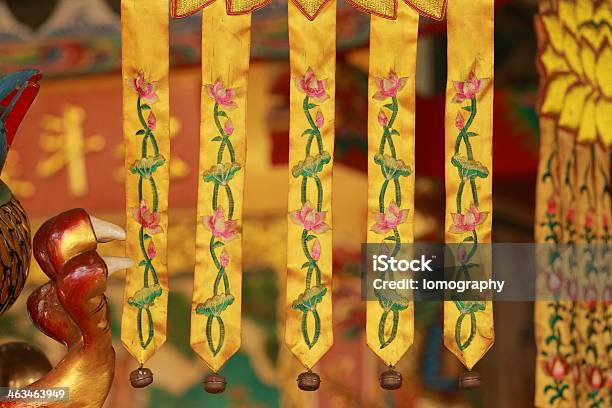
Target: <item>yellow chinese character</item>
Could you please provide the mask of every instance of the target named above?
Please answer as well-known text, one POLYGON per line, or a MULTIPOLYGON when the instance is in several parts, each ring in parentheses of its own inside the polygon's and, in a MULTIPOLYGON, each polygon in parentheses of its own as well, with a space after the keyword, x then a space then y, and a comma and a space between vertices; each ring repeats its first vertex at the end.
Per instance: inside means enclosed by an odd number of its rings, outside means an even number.
POLYGON ((83 125, 86 119, 86 111, 79 106, 67 105, 61 116, 44 115, 42 126, 45 131, 41 136, 40 143, 42 149, 50 154, 38 163, 37 172, 42 178, 47 178, 66 168, 68 180, 69 192, 76 197, 84 196, 87 192, 86 157, 88 153, 101 151, 106 143, 101 135, 84 136, 83 125))
MULTIPOLYGON (((176 179, 186 177, 189 173, 189 165, 177 155, 171 154, 171 158, 169 166, 170 179, 176 179)), ((170 133, 169 137, 170 141, 174 140, 180 133, 182 125, 180 121, 177 117, 171 116, 170 119, 170 133)), ((115 169, 114 177, 117 181, 122 182, 125 180, 125 169, 122 167, 115 169)), ((124 158, 124 146, 123 142, 114 147, 114 156, 118 158, 124 158)))
POLYGON ((35 185, 29 181, 22 179, 24 172, 23 166, 20 161, 20 154, 14 148, 9 152, 1 177, 2 181, 5 182, 15 196, 19 198, 30 198, 35 192, 35 185))

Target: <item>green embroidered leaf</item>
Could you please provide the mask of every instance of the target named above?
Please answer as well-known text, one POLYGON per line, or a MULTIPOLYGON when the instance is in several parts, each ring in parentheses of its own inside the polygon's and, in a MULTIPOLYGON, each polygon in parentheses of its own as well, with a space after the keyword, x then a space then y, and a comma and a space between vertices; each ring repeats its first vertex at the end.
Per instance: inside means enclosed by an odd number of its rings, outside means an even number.
POLYGON ((474 312, 483 311, 487 308, 484 302, 476 301, 456 301, 456 305, 458 308, 461 314, 476 313, 474 312))
POLYGON ((318 106, 317 104, 310 103, 307 105, 307 109, 309 110, 314 108, 318 106))
POLYGON ((462 109, 468 112, 471 112, 472 108, 471 110, 471 106, 465 106, 467 107, 462 107, 462 109))
POLYGON ((162 288, 158 283, 156 285, 138 290, 132 297, 128 298, 128 304, 135 307, 139 308, 146 308, 153 304, 156 298, 160 297, 162 293, 162 288))
POLYGON ((146 157, 135 161, 132 165, 130 169, 130 173, 139 175, 145 179, 150 179, 155 171, 161 166, 166 163, 164 156, 160 155, 152 157, 146 157))
POLYGON ((136 135, 141 136, 139 135, 143 135, 147 132, 143 129, 141 129, 137 131, 136 134, 136 135))
POLYGON ((400 159, 396 159, 389 155, 377 153, 374 158, 374 162, 380 165, 383 176, 388 180, 389 180, 403 176, 409 176, 412 172, 410 166, 406 165, 404 161, 400 159))
POLYGON ((551 335, 549 336, 545 339, 545 343, 547 346, 550 342, 554 341, 557 341, 557 337, 555 335, 551 335))
POLYGON ((314 133, 312 129, 306 129, 302 134, 302 135, 300 136, 311 135, 314 133))
POLYGON ((211 141, 218 142, 216 141, 221 141, 224 139, 220 136, 216 136, 212 138, 211 141))
POLYGON ((409 306, 409 299, 405 296, 401 295, 398 291, 389 289, 383 290, 379 290, 375 289, 374 292, 379 301, 380 306, 386 311, 391 311, 398 312, 407 309, 409 306))
POLYGON ((480 162, 478 161, 468 159, 464 156, 460 155, 455 155, 451 160, 451 162, 458 170, 462 179, 472 179, 477 177, 484 178, 488 177, 489 173, 488 169, 480 162))
POLYGON ((387 104, 385 104, 384 107, 390 110, 394 110, 394 105, 391 103, 387 104))
POLYGON ((400 135, 399 131, 398 131, 394 129, 393 128, 390 132, 391 135, 395 135, 399 136, 400 135))
POLYGON ((470 132, 472 131, 468 132, 467 131, 467 136, 470 137, 478 136, 478 133, 474 132, 470 132))
POLYGON ((203 179, 205 182, 209 182, 220 185, 227 185, 228 183, 241 168, 240 164, 233 162, 229 162, 227 163, 222 163, 216 164, 212 166, 207 170, 203 172, 203 179))
POLYGON ((150 105, 146 104, 142 104, 141 107, 142 110, 151 110, 151 109, 150 105))
POLYGON ((386 237, 382 240, 395 241, 396 241, 396 237, 394 236, 389 236, 387 237, 386 237))
POLYGON ((469 237, 465 237, 463 240, 463 242, 473 242, 474 240, 473 236, 467 236, 469 237))
POLYGON ((217 248, 225 246, 223 245, 225 244, 221 241, 216 241, 215 243, 214 241, 213 248, 217 248))
POLYGON ((141 260, 143 261, 140 261, 138 265, 139 267, 143 267, 147 265, 147 261, 145 260, 141 260))
POLYGON ((301 269, 303 269, 307 267, 310 267, 312 265, 310 261, 308 261, 304 263, 301 267, 301 269))
POLYGON ((227 113, 223 111, 218 111, 217 116, 222 117, 227 117, 227 113))
POLYGON ((145 233, 144 235, 143 233, 143 240, 146 240, 150 238, 150 235, 149 235, 145 233))
POLYGON ((229 294, 220 294, 212 297, 208 299, 203 303, 198 304, 196 307, 196 313, 208 316, 213 316, 217 317, 233 303, 235 299, 233 295, 229 294))
POLYGON ((312 310, 316 310, 316 305, 321 302, 327 291, 326 287, 321 285, 317 285, 305 290, 304 292, 300 294, 296 300, 292 304, 292 309, 301 311, 305 313, 312 310))
POLYGON ((307 242, 312 240, 316 238, 316 236, 314 235, 308 235, 306 238, 306 240, 307 242))
POLYGON ((311 177, 320 172, 321 172, 325 164, 328 164, 331 160, 331 156, 328 152, 324 151, 321 153, 313 156, 309 155, 303 160, 298 162, 292 169, 292 174, 295 178, 302 177, 311 177))

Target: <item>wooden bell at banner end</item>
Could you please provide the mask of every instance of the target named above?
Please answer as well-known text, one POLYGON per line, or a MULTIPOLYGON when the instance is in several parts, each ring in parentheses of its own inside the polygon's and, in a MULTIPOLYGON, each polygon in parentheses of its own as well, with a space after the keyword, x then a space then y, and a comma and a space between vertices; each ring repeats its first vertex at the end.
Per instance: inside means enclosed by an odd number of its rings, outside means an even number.
POLYGON ((207 376, 206 376, 203 382, 204 388, 206 392, 213 394, 218 394, 224 392, 227 383, 224 377, 217 373, 213 373, 207 376))
POLYGON ((402 386, 403 380, 402 374, 394 370, 391 365, 388 370, 384 371, 379 378, 380 385, 383 389, 388 390, 394 390, 398 389, 402 386))
POLYGON ((318 390, 321 381, 319 374, 315 373, 308 369, 308 371, 299 374, 297 378, 298 388, 303 391, 314 391, 318 390))
POLYGON ((144 388, 148 386, 153 383, 153 374, 151 370, 147 368, 141 366, 135 370, 130 373, 130 382, 133 388, 144 388))
POLYGON ((462 373, 459 378, 459 387, 463 389, 468 389, 479 388, 481 384, 481 377, 479 373, 474 371, 468 371, 462 373))

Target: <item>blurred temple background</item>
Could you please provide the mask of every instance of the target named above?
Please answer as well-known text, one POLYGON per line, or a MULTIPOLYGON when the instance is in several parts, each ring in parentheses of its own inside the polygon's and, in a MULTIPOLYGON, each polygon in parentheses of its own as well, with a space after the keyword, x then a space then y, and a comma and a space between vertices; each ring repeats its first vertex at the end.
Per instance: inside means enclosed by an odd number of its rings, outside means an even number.
MULTIPOLYGON (((302 368, 283 346, 283 312, 281 308, 285 267, 289 75, 286 1, 277 0, 254 14, 248 114, 249 127, 244 218, 245 267, 242 350, 221 371, 231 382, 225 395, 207 395, 200 386, 207 369, 189 348, 189 311, 193 278, 199 113, 201 28, 199 15, 171 22, 171 87, 172 141, 169 246, 169 259, 171 272, 168 341, 148 365, 155 373, 155 383, 144 391, 131 389, 127 377, 137 364, 120 345, 119 332, 123 284, 121 276, 113 278, 108 289, 118 356, 116 378, 107 406, 140 408, 239 407, 533 407, 533 359, 532 304, 500 303, 495 306, 497 342, 477 368, 486 382, 480 392, 458 390, 456 377, 463 369, 443 346, 441 304, 416 304, 416 342, 397 368, 404 374, 404 386, 397 392, 383 392, 377 383, 381 364, 365 345, 365 304, 360 299, 360 245, 366 234, 367 80, 369 17, 338 0, 337 138, 334 189, 334 298, 335 344, 318 368, 324 382, 319 393, 305 394, 298 391, 294 380, 302 368)), ((124 204, 120 57, 120 0, 4 0, 0 2, 0 73, 34 66, 44 72, 40 95, 20 128, 2 176, 29 213, 34 231, 46 218, 68 208, 83 207, 96 216, 123 224, 124 204)), ((536 0, 497 0, 496 4, 494 156, 494 241, 499 242, 531 242, 537 140, 535 42, 532 19, 536 11, 536 0)), ((416 161, 417 195, 417 241, 443 240, 444 188, 443 183, 443 127, 446 66, 445 24, 421 18, 417 80, 416 161)), ((22 340, 40 346, 55 364, 63 355, 64 349, 37 331, 26 316, 25 301, 28 292, 44 278, 34 265, 25 294, 0 322, 0 342, 22 340)), ((105 254, 122 255, 121 244, 102 248, 105 254)))

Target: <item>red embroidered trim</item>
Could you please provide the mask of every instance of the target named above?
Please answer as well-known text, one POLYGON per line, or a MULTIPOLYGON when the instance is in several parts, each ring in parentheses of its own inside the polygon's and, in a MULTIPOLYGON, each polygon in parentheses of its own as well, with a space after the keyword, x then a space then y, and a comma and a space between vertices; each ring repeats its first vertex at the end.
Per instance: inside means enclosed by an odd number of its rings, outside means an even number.
POLYGON ((440 17, 437 17, 421 10, 412 4, 411 4, 409 0, 404 0, 405 3, 410 7, 421 15, 437 21, 441 21, 445 19, 447 6, 447 1, 449 0, 444 0, 440 17))
MULTIPOLYGON (((367 14, 374 15, 379 17, 393 20, 397 20, 397 13, 398 1, 394 0, 394 7, 393 16, 390 16, 375 12, 364 7, 356 3, 352 0, 345 0, 355 8, 360 11, 367 14)), ((427 17, 436 21, 442 21, 445 19, 447 6, 447 0, 444 0, 440 17, 435 16, 417 8, 417 7, 410 3, 410 0, 403 0, 406 4, 420 15, 427 17)))
POLYGON ((358 10, 364 13, 377 16, 383 18, 387 19, 396 20, 397 18, 397 0, 394 0, 394 5, 393 16, 390 16, 375 12, 372 11, 367 9, 351 0, 345 0, 351 5, 358 10))
MULTIPOLYGON (((171 0, 171 10, 170 10, 172 18, 178 19, 187 17, 195 14, 206 7, 212 4, 216 0, 210 0, 204 3, 199 7, 195 10, 189 13, 182 14, 178 14, 177 9, 177 2, 180 0, 171 0)), ((231 11, 232 0, 225 0, 226 4, 226 10, 228 15, 242 15, 251 13, 260 9, 270 4, 273 0, 266 0, 260 3, 255 5, 251 8, 245 11, 239 12, 235 12, 231 11)))
POLYGON ((331 0, 325 0, 319 7, 314 14, 314 15, 310 16, 305 10, 300 3, 299 0, 291 0, 292 2, 308 20, 313 21, 320 13, 329 2, 331 0))

